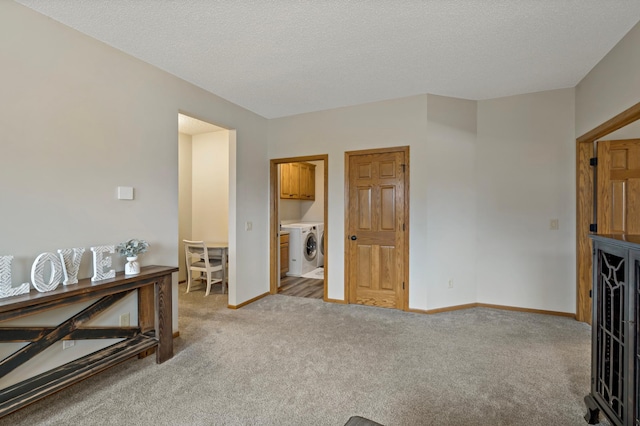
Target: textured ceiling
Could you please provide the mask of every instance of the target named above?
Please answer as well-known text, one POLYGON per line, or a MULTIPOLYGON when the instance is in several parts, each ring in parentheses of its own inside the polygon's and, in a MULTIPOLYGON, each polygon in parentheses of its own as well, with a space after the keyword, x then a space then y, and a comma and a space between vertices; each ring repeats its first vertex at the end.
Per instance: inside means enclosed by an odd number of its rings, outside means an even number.
POLYGON ((477 100, 575 86, 640 19, 640 0, 238 0, 16 0, 24 5, 263 116, 269 118, 426 93, 477 100))

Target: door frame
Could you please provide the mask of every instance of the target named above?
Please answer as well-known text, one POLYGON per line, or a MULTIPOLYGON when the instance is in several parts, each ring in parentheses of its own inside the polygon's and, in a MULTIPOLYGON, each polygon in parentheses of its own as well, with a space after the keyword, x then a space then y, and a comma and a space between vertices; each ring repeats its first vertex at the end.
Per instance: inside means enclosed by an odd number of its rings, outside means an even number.
POLYGON ((403 311, 409 311, 409 294, 410 288, 409 269, 410 223, 409 210, 410 202, 409 198, 410 168, 410 146, 396 146, 398 147, 379 148, 345 152, 345 202, 345 208, 344 213, 345 217, 344 271, 345 276, 344 283, 344 291, 346 303, 352 304, 349 277, 349 263, 347 234, 349 229, 349 214, 350 205, 349 198, 350 170, 349 165, 351 156, 373 154, 379 154, 395 152, 403 152, 405 156, 404 195, 405 238, 404 257, 403 267, 405 287, 404 292, 403 311))
POLYGON ((317 155, 271 159, 270 164, 270 209, 269 242, 270 274, 270 294, 277 294, 278 290, 279 270, 279 266, 278 257, 280 244, 279 239, 278 201, 280 194, 278 186, 278 165, 286 163, 316 161, 324 161, 324 180, 323 184, 324 188, 324 228, 325 232, 324 275, 324 289, 323 300, 328 302, 328 266, 329 268, 328 242, 328 154, 319 154, 317 155))
POLYGON ((639 102, 576 139, 576 320, 583 322, 591 323, 591 299, 589 295, 592 284, 592 253, 589 226, 593 222, 594 214, 594 199, 593 195, 594 171, 589 161, 594 156, 594 142, 603 137, 640 119, 640 102, 639 102))

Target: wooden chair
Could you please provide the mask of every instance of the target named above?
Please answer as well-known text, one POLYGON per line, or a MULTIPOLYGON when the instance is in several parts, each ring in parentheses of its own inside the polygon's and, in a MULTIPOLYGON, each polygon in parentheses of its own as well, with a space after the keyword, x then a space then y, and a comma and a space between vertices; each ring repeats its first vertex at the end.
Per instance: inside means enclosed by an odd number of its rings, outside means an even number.
POLYGON ((193 272, 198 272, 198 279, 202 279, 202 273, 206 273, 206 282, 207 284, 205 296, 209 295, 212 283, 222 282, 222 292, 224 293, 224 283, 222 279, 213 279, 213 272, 222 272, 223 265, 221 258, 210 258, 207 247, 204 241, 197 241, 183 240, 185 246, 185 250, 187 274, 187 288, 186 293, 189 293, 193 278, 193 272))

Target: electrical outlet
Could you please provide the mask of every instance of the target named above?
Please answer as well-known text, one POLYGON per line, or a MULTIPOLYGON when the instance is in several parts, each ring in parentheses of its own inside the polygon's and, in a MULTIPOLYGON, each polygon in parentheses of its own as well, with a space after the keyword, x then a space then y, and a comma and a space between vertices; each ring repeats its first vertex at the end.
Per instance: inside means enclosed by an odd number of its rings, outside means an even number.
POLYGON ((63 340, 63 350, 65 350, 70 348, 74 346, 75 346, 75 340, 63 340))
POLYGON ((552 219, 550 222, 550 230, 559 230, 559 223, 558 219, 552 219))
POLYGON ((252 229, 252 223, 251 221, 247 221, 245 224, 245 230, 247 231, 251 231, 252 229))
POLYGON ((119 320, 121 328, 122 327, 126 327, 130 326, 130 313, 126 312, 128 313, 122 314, 121 313, 119 320))
POLYGON ((453 279, 449 279, 448 284, 448 288, 452 288, 454 287, 453 284, 453 279))

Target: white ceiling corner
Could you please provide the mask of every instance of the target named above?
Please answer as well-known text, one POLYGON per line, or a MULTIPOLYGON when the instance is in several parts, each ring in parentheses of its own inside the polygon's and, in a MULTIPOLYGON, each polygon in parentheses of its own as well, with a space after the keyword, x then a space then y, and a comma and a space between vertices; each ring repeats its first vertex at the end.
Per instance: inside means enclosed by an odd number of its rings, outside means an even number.
POLYGON ((26 6, 267 118, 272 118, 350 105, 427 93, 476 100, 575 86, 640 19, 640 0, 369 0, 355 1, 333 0, 242 0, 213 2, 205 0, 114 0, 99 2, 92 0, 15 0, 26 6))

